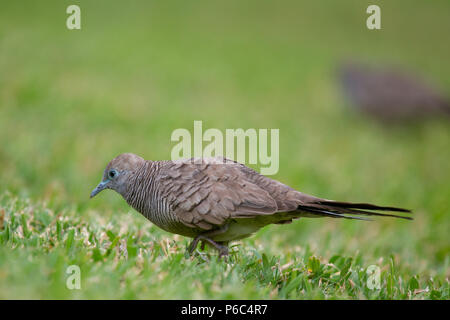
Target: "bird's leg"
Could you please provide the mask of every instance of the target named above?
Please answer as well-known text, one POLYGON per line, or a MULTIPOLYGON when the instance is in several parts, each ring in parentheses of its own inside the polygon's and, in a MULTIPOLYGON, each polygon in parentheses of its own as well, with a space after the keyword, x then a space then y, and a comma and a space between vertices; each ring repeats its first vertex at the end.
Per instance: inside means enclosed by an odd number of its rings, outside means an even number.
POLYGON ((228 255, 228 248, 226 245, 222 245, 222 243, 227 243, 225 242, 217 242, 213 241, 210 237, 221 234, 227 231, 228 227, 228 224, 227 224, 218 229, 201 234, 194 238, 194 239, 191 243, 188 248, 190 256, 193 253, 197 246, 199 241, 201 240, 202 242, 201 249, 203 250, 206 242, 210 243, 213 246, 219 251, 219 257, 220 257, 228 255))
POLYGON ((192 254, 196 248, 198 244, 198 243, 201 239, 200 236, 198 236, 189 244, 188 249, 189 255, 193 255, 192 254))
POLYGON ((226 256, 228 255, 228 248, 227 246, 222 244, 227 242, 216 242, 209 238, 203 235, 198 235, 191 243, 189 246, 189 254, 193 255, 192 254, 197 246, 199 241, 201 240, 202 242, 202 250, 204 245, 207 241, 209 243, 216 248, 219 252, 219 257, 226 256))
MULTIPOLYGON (((206 241, 201 241, 201 245, 200 249, 203 251, 205 249, 206 241)), ((221 242, 215 242, 221 245, 228 246, 229 241, 228 243, 228 241, 225 241, 221 242)))

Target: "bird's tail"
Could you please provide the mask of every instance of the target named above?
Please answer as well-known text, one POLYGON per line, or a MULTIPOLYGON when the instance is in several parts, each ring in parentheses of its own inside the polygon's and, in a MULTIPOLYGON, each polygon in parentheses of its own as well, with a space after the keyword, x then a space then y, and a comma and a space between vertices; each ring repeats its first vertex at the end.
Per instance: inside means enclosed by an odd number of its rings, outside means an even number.
POLYGON ((310 202, 309 201, 298 206, 298 211, 302 212, 301 216, 310 217, 325 217, 340 218, 364 220, 372 220, 366 217, 369 216, 375 216, 392 217, 413 220, 412 217, 393 214, 376 212, 379 211, 385 211, 409 213, 411 212, 411 210, 393 207, 380 206, 364 203, 359 203, 341 202, 321 199, 317 199, 310 202))

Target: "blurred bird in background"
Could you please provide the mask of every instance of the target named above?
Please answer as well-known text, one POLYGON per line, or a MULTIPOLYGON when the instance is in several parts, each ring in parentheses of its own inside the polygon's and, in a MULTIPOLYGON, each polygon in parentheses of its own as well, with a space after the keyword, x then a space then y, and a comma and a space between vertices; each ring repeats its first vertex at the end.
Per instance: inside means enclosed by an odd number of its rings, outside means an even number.
POLYGON ((383 66, 378 67, 365 65, 360 63, 348 62, 341 64, 338 69, 338 81, 346 96, 355 108, 384 122, 395 122, 420 120, 426 118, 436 117, 442 115, 450 116, 450 99, 439 92, 434 88, 421 79, 405 72, 400 70, 383 66))

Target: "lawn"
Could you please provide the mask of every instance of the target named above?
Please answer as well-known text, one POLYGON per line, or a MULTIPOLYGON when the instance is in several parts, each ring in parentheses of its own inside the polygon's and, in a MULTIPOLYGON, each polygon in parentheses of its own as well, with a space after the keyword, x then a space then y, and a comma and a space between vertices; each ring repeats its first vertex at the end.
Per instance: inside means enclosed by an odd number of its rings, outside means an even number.
POLYGON ((339 62, 352 57, 366 62, 395 64, 425 77, 450 96, 450 43, 447 39, 450 28, 449 1, 377 1, 382 11, 382 30, 370 31, 365 27, 366 7, 374 1, 221 1, 149 1, 117 2, 99 1, 77 1, 82 11, 82 30, 66 29, 66 8, 73 1, 7 1, 0 6, 0 298, 63 299, 177 299, 449 299, 450 253, 450 122, 446 119, 434 119, 412 124, 383 125, 350 109, 336 84, 335 70, 339 62), (115 192, 107 191, 89 201, 89 194, 101 178, 105 164, 120 152, 132 152, 153 160, 169 159, 174 143, 169 139, 176 128, 193 129, 194 120, 203 120, 203 128, 272 128, 280 130, 280 171, 273 177, 305 193, 332 199, 412 208, 414 221, 378 219, 372 222, 331 219, 300 219, 291 224, 268 226, 254 236, 235 243, 228 261, 217 260, 214 251, 201 252, 189 259, 184 254, 189 239, 163 232, 131 208, 115 192), (67 267, 77 265, 81 273, 81 289, 69 290, 67 267), (369 288, 371 265, 379 270, 380 288, 369 288))

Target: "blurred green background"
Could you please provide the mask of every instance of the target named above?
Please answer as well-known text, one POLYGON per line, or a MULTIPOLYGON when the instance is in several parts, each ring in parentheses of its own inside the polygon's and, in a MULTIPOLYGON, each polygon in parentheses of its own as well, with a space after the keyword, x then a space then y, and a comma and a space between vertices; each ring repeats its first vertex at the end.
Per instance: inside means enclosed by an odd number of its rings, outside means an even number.
MULTIPOLYGON (((55 210, 71 207, 81 216, 92 214, 135 224, 146 224, 146 220, 129 208, 119 195, 109 191, 89 202, 89 193, 100 179, 106 163, 120 152, 132 152, 151 160, 169 159, 172 146, 170 135, 175 128, 193 129, 193 120, 203 120, 203 128, 280 128, 280 169, 275 178, 303 192, 330 199, 367 202, 414 209, 414 221, 378 220, 372 223, 316 219, 299 221, 290 225, 266 227, 248 242, 268 254, 281 254, 290 248, 307 246, 319 255, 328 257, 337 252, 350 255, 358 252, 374 263, 381 257, 396 255, 416 273, 449 277, 450 125, 444 118, 409 125, 385 126, 353 112, 348 108, 335 79, 336 66, 342 59, 355 58, 371 63, 395 64, 433 81, 445 93, 450 94, 450 4, 447 0, 423 1, 376 1, 381 8, 382 30, 372 32, 366 28, 366 9, 373 1, 344 0, 340 1, 110 1, 1 1, 0 9, 0 193, 7 192, 36 201, 45 201, 55 210), (68 30, 66 9, 71 3, 81 6, 82 30, 68 30)), ((157 228, 151 228, 157 238, 173 237, 157 228)))

